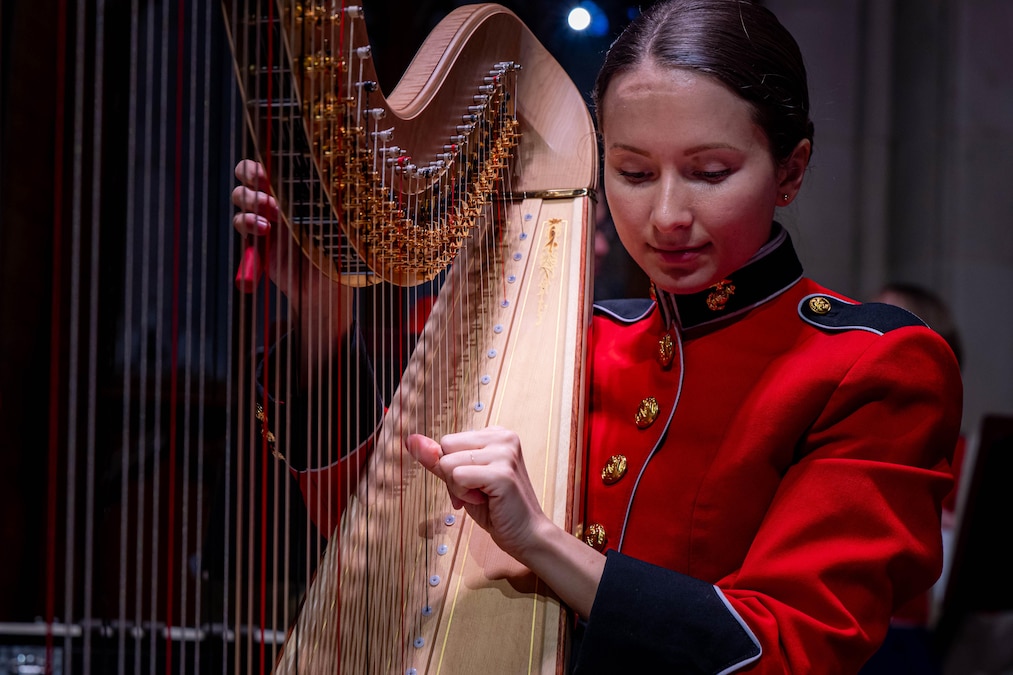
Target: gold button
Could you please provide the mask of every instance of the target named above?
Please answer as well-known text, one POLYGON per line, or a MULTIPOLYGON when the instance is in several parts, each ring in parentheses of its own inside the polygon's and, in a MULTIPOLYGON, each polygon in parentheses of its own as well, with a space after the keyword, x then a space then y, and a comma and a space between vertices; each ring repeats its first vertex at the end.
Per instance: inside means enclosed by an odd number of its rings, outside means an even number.
POLYGON ((821 315, 827 314, 831 310, 831 305, 828 299, 822 296, 818 296, 810 299, 808 304, 810 309, 816 314, 821 315))
POLYGON ((583 539, 586 544, 598 551, 603 550, 607 541, 607 535, 604 527, 601 524, 595 523, 588 526, 584 534, 583 539))
POLYGON ((603 482, 607 485, 613 484, 620 480, 627 472, 627 460, 624 455, 612 455, 603 468, 601 474, 603 482))
POLYGON ((666 333, 658 342, 657 358, 662 367, 666 368, 670 366, 673 360, 674 354, 674 341, 670 334, 666 333))
POLYGON ((654 397, 648 397, 643 399, 636 414, 635 419, 636 424, 640 429, 645 429, 651 425, 655 420, 659 412, 659 405, 657 401, 654 397))

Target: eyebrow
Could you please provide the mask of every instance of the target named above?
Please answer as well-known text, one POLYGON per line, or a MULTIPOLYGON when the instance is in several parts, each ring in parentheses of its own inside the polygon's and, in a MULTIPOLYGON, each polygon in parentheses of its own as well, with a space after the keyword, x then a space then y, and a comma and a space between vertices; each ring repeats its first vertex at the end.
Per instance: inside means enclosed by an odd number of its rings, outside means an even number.
POLYGON ((719 150, 724 149, 738 151, 741 149, 736 146, 728 143, 717 142, 698 145, 685 150, 684 155, 687 156, 709 150, 719 150))
MULTIPOLYGON (((731 144, 719 142, 702 144, 688 148, 684 151, 683 156, 689 156, 710 150, 720 150, 724 149, 736 151, 741 151, 738 147, 731 144)), ((649 151, 621 143, 614 143, 609 148, 624 150, 644 156, 649 156, 649 151)))

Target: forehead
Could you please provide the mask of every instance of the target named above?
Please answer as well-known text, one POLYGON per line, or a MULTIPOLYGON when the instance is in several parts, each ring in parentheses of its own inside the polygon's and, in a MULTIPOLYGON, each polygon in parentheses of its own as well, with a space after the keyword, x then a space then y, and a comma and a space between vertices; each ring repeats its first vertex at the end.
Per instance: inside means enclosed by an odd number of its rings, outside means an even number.
POLYGON ((753 107, 731 89, 715 78, 692 69, 661 66, 652 61, 645 61, 614 76, 603 98, 601 114, 601 131, 608 144, 610 137, 624 137, 634 134, 651 134, 679 135, 700 134, 737 135, 754 139, 757 133, 765 140, 765 134, 755 122, 753 107))
POLYGON ((661 65, 652 60, 645 60, 616 74, 608 86, 602 101, 603 112, 607 113, 610 108, 623 108, 660 98, 670 98, 673 102, 679 99, 702 99, 706 102, 723 108, 744 109, 750 110, 751 106, 735 92, 715 77, 690 68, 661 65))

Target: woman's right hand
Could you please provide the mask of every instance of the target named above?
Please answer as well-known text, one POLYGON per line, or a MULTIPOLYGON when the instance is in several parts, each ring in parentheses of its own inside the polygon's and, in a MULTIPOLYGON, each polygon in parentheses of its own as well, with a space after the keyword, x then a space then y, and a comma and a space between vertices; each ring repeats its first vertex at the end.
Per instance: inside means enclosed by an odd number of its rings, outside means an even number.
POLYGON ((543 512, 525 467, 520 439, 515 432, 498 426, 445 435, 438 441, 418 433, 406 438, 406 449, 419 463, 445 483, 454 508, 463 507, 479 526, 486 530, 501 549, 526 566, 552 588, 560 598, 581 616, 589 616, 605 563, 605 556, 554 524, 543 512))
POLYGON ((489 532, 495 542, 507 553, 523 562, 525 547, 532 543, 539 528, 554 527, 542 510, 526 470, 520 440, 516 433, 499 426, 444 435, 439 441, 417 434, 407 437, 407 449, 422 465, 445 483, 454 508, 464 508, 480 527, 489 532))

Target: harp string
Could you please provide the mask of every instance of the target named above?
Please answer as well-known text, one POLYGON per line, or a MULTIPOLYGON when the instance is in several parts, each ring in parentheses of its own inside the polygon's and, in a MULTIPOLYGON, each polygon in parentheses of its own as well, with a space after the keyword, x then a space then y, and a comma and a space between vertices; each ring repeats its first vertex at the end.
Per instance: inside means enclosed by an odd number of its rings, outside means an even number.
MULTIPOLYGON (((140 107, 138 85, 140 74, 139 44, 140 26, 139 0, 133 0, 131 4, 129 78, 128 88, 127 185, 131 187, 138 185, 138 130, 136 126, 140 107)), ((125 353, 131 351, 134 344, 135 242, 137 230, 134 215, 137 211, 136 189, 126 189, 126 217, 123 278, 124 298, 122 345, 125 353)), ((119 517, 118 566, 122 580, 117 597, 117 673, 126 673, 127 644, 128 580, 129 561, 128 557, 130 536, 129 508, 121 508, 119 517)), ((121 388, 123 395, 120 465, 119 498, 122 505, 130 504, 129 479, 132 470, 130 453, 125 451, 132 446, 131 406, 134 399, 134 358, 124 358, 121 388)), ((139 670, 135 661, 134 670, 139 670)))
MULTIPOLYGON (((171 283, 169 342, 169 368, 168 455, 166 547, 165 562, 166 566, 165 615, 166 637, 172 634, 176 584, 175 572, 176 568, 175 550, 176 516, 178 507, 186 513, 186 502, 177 506, 177 475, 179 396, 179 325, 182 300, 180 296, 181 276, 181 244, 183 221, 182 206, 184 69, 184 34, 186 2, 179 0, 176 22, 176 60, 170 63, 167 57, 164 63, 166 88, 173 86, 174 116, 174 128, 166 132, 172 134, 171 177, 172 192, 171 283)), ((165 649, 165 672, 172 672, 173 649, 165 649)), ((174 25, 167 20, 165 24, 167 33, 164 38, 167 50, 173 43, 167 27, 174 25)), ((169 13, 169 2, 165 11, 169 13)), ((166 98, 171 99, 167 91, 166 98)))
MULTIPOLYGON (((58 35, 56 77, 57 86, 54 136, 56 140, 54 162, 54 200, 52 284, 54 289, 62 288, 64 265, 63 250, 65 231, 63 196, 65 187, 63 145, 65 118, 65 91, 69 81, 65 66, 67 37, 66 8, 64 0, 60 0, 57 30, 58 35)), ((58 477, 60 430, 58 424, 52 422, 49 427, 48 462, 46 579, 47 585, 45 603, 47 622, 45 645, 47 663, 52 661, 55 652, 54 625, 56 614, 57 561, 58 477)), ((63 367, 61 343, 61 325, 63 310, 58 293, 54 292, 50 315, 50 385, 48 406, 51 420, 60 419, 60 388, 65 372, 69 372, 69 366, 63 367)), ((70 535, 66 534, 64 548, 70 535)))
MULTIPOLYGON (((509 240, 526 227, 517 206, 469 195, 493 149, 478 143, 448 156, 438 170, 395 145, 410 145, 385 131, 408 125, 373 114, 380 95, 362 91, 360 80, 375 77, 347 11, 320 32, 299 29, 291 4, 262 5, 276 14, 186 0, 123 2, 121 12, 106 0, 57 1, 58 67, 53 180, 52 287, 48 416, 48 484, 40 497, 48 534, 40 555, 47 651, 68 654, 68 672, 280 672, 292 640, 303 665, 330 662, 351 673, 416 662, 415 637, 434 639, 422 609, 441 606, 447 588, 427 582, 446 567, 434 549, 449 529, 436 516, 450 511, 444 487, 424 478, 402 450, 405 435, 417 430, 437 437, 486 420, 474 411, 497 404, 492 389, 478 383, 488 358, 473 332, 497 319, 499 304, 513 297, 509 240), (227 198, 225 157, 247 157, 265 152, 280 202, 301 205, 290 219, 300 238, 275 240, 261 253, 263 265, 286 273, 247 297, 216 288, 224 268, 236 269, 241 250, 218 213, 227 198), (303 180, 306 143, 283 132, 296 117, 310 128, 308 144, 346 122, 344 109, 318 120, 311 105, 294 106, 281 76, 283 42, 269 43, 280 23, 304 35, 308 54, 340 54, 349 67, 305 80, 311 100, 337 79, 335 99, 353 98, 347 118, 363 128, 361 136, 338 137, 330 153, 363 158, 380 178, 375 190, 366 175, 340 175, 325 161, 324 182, 303 180), (236 39, 235 47, 261 74, 241 76, 244 97, 271 121, 257 140, 210 146, 217 123, 233 132, 244 113, 238 93, 214 109, 217 89, 212 17, 270 40, 236 39), (404 246, 386 251, 388 281, 372 285, 343 228, 375 202, 384 210, 377 241, 398 234, 404 246), (327 542, 310 520, 289 510, 293 503, 323 514, 348 495, 343 521, 327 521, 327 542), (307 439, 305 465, 290 466, 274 455, 264 430, 285 429, 279 448, 291 460, 293 439, 307 439), (456 262, 430 278, 408 269, 415 251, 456 262), (220 473, 232 478, 221 483, 231 517, 213 518, 209 487, 220 473), (332 183, 343 178, 372 202, 335 199, 332 183), (470 218, 475 233, 465 248, 438 228, 454 229, 470 218), (359 468, 355 449, 368 438, 376 460, 359 468), (389 413, 381 419, 366 392, 376 389, 389 413), (308 609, 327 620, 326 626, 301 621, 308 609), (333 582, 314 595, 307 588, 329 574, 333 582), (374 370, 359 370, 359 350, 370 357, 374 370), (353 315, 352 344, 338 339, 353 315), (205 550, 208 541, 222 549, 213 564, 205 550), (332 468, 334 481, 303 470, 332 468), (290 331, 286 317, 309 330, 290 331), (264 406, 267 425, 254 412, 264 406)), ((513 171, 492 179, 494 194, 514 193, 513 171)), ((474 136, 496 136, 480 115, 474 136)))
MULTIPOLYGON (((88 427, 86 434, 87 454, 85 515, 95 513, 96 445, 97 395, 96 389, 97 369, 99 274, 99 228, 91 227, 90 251, 88 327, 87 412, 88 427)), ((93 148, 91 172, 91 223, 100 222, 101 193, 100 184, 102 156, 102 125, 103 77, 95 77, 92 100, 96 102, 91 134, 93 148)), ((105 3, 99 0, 96 9, 94 40, 94 69, 100 76, 104 71, 105 3)), ((93 579, 95 554, 94 545, 95 528, 94 518, 85 516, 84 557, 84 579, 93 579)), ((93 618, 93 604, 92 585, 85 583, 83 587, 83 614, 86 625, 93 618)), ((84 633, 84 648, 86 652, 91 649, 92 637, 90 630, 84 633)), ((82 71, 79 79, 85 79, 82 71)))
MULTIPOLYGON (((243 561, 253 560, 247 545, 253 540, 246 535, 251 524, 240 514, 250 514, 252 505, 250 497, 253 478, 248 468, 252 460, 252 453, 235 452, 235 497, 227 503, 236 505, 235 513, 230 512, 225 521, 229 524, 226 551, 226 579, 233 579, 226 595, 233 612, 225 615, 225 625, 234 627, 234 632, 239 637, 247 627, 248 618, 242 608, 250 606, 248 576, 243 561)), ((237 448, 256 448, 256 419, 249 411, 258 403, 254 387, 254 377, 257 361, 251 302, 242 302, 237 312, 239 316, 236 321, 239 345, 237 359, 241 364, 237 369, 237 448)), ((232 658, 236 672, 242 672, 239 664, 250 663, 249 654, 250 642, 237 639, 231 643, 232 658)), ((235 47, 242 62, 251 63, 253 56, 249 51, 249 42, 238 40, 235 47)), ((240 4, 231 5, 228 20, 230 26, 238 26, 243 9, 240 4)), ((246 270, 248 257, 245 252, 241 261, 246 270)), ((248 145, 244 139, 242 155, 246 155, 248 145)), ((233 481, 227 481, 231 488, 233 481)), ((240 154, 233 153, 232 158, 240 154)))
MULTIPOLYGON (((80 336, 82 263, 83 158, 81 152, 74 152, 72 171, 72 206, 70 265, 71 285, 69 315, 70 324, 68 352, 68 372, 72 374, 68 381, 67 404, 68 429, 74 430, 78 429, 79 388, 82 384, 75 375, 79 372, 82 347, 86 349, 88 344, 82 345, 80 336)), ((70 591, 65 597, 64 616, 72 616, 75 587, 73 575, 76 551, 76 510, 72 507, 76 503, 77 491, 73 477, 77 475, 79 445, 77 433, 72 433, 68 435, 67 452, 68 489, 67 494, 68 509, 66 514, 67 534, 65 549, 65 587, 70 591)), ((87 52, 84 41, 84 10, 79 5, 76 25, 75 48, 77 60, 74 76, 74 95, 73 132, 75 139, 83 139, 84 117, 82 100, 86 85, 83 64, 87 52)))

